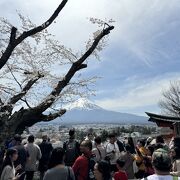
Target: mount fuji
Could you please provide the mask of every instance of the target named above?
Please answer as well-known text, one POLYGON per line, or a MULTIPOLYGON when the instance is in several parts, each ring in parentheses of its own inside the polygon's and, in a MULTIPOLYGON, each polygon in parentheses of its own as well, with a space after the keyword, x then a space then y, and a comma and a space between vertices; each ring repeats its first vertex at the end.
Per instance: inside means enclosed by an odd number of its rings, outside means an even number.
POLYGON ((66 106, 65 109, 70 110, 76 110, 74 109, 79 110, 86 110, 86 111, 98 109, 103 109, 99 106, 98 106, 89 100, 85 98, 81 98, 76 101, 66 106))
POLYGON ((65 107, 67 110, 67 111, 61 118, 57 118, 49 123, 72 124, 149 124, 148 119, 148 117, 140 116, 132 114, 117 112, 104 109, 100 107, 88 100, 84 98, 82 98, 78 100, 65 107))

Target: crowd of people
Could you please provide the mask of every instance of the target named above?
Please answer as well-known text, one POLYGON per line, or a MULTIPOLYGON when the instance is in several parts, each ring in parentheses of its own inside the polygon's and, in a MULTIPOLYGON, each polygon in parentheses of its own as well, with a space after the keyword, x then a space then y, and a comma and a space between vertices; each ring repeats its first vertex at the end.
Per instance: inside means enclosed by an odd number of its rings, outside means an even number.
POLYGON ((54 148, 50 142, 47 135, 42 136, 42 142, 38 145, 34 143, 35 137, 31 134, 27 139, 27 143, 22 145, 22 139, 20 135, 16 135, 7 145, 7 149, 5 150, 3 160, 1 166, 1 180, 33 180, 35 171, 39 171, 39 179, 42 180, 117 180, 138 179, 149 180, 169 180, 180 179, 180 137, 173 138, 169 144, 166 144, 162 136, 158 136, 154 139, 150 137, 146 139, 140 139, 135 142, 132 137, 125 138, 123 142, 117 139, 116 135, 112 133, 109 134, 108 142, 104 144, 101 141, 101 136, 94 137, 92 133, 89 133, 85 139, 81 143, 75 139, 75 130, 71 129, 69 132, 69 139, 63 143, 63 147, 58 147, 54 148))

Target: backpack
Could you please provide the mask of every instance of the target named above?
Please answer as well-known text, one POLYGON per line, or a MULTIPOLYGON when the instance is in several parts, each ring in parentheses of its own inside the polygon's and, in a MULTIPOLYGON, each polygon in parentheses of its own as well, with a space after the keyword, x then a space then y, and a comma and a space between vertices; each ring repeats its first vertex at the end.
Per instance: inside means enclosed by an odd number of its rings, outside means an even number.
POLYGON ((115 147, 115 143, 114 146, 114 150, 110 152, 107 153, 107 148, 108 144, 111 144, 109 143, 107 144, 105 150, 106 148, 106 153, 105 160, 109 162, 110 162, 110 160, 114 159, 115 155, 115 149, 116 151, 115 147))
POLYGON ((94 167, 96 163, 95 155, 92 154, 90 158, 88 158, 88 178, 86 179, 91 180, 95 180, 94 171, 94 167))
POLYGON ((71 141, 69 140, 65 142, 63 146, 63 147, 65 151, 65 159, 64 161, 67 166, 72 166, 76 159, 79 155, 79 143, 75 140, 71 141))

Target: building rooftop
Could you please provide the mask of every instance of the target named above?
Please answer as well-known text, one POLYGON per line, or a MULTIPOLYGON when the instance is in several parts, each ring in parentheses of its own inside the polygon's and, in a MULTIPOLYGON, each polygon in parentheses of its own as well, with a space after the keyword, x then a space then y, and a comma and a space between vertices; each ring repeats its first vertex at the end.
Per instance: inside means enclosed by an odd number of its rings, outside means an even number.
POLYGON ((155 114, 147 112, 145 113, 150 117, 148 121, 157 122, 158 121, 171 122, 171 123, 180 122, 180 117, 168 116, 155 114))

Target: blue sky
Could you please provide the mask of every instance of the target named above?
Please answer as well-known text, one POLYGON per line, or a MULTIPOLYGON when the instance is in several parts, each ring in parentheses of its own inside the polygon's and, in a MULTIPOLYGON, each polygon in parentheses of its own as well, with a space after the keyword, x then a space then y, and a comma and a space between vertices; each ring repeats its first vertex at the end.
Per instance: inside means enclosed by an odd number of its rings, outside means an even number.
MULTIPOLYGON (((168 88, 170 81, 178 80, 180 76, 180 35, 179 31, 180 27, 180 18, 179 14, 180 8, 180 0, 170 0, 115 0, 111 1, 107 0, 69 0, 66 6, 56 21, 48 30, 54 34, 58 40, 75 50, 84 50, 84 45, 93 32, 97 30, 97 26, 92 25, 87 19, 89 17, 96 17, 104 20, 106 18, 115 20, 114 24, 115 28, 109 36, 108 45, 100 54, 100 62, 91 57, 87 69, 82 71, 82 75, 87 76, 97 75, 103 77, 96 82, 95 90, 97 91, 96 96, 90 97, 96 104, 106 109, 123 112, 145 115, 145 111, 160 113, 161 111, 158 106, 158 102, 162 97, 161 92, 168 88)), ((60 1, 56 0, 33 0, 29 1, 17 0, 0 0, 0 15, 9 19, 12 23, 17 24, 16 10, 20 10, 24 15, 28 15, 31 20, 36 24, 40 24, 48 18, 58 5, 60 1)))

